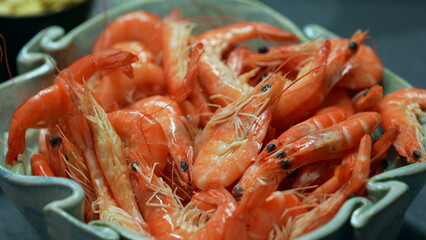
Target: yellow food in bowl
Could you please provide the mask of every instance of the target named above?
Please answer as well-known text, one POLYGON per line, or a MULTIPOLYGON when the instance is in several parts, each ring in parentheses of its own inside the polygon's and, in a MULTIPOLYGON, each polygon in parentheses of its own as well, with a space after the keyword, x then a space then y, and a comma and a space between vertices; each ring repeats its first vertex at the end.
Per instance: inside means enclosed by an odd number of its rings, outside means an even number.
POLYGON ((0 15, 5 16, 12 16, 16 17, 29 16, 33 16, 42 15, 48 13, 58 12, 63 10, 70 6, 83 2, 85 0, 0 0, 0 15))

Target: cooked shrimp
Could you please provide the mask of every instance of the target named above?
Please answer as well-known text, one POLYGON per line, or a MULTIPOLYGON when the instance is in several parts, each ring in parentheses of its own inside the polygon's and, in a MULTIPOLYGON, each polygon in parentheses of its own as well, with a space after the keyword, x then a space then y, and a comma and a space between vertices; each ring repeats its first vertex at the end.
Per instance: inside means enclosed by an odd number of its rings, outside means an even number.
POLYGON ((380 114, 373 112, 366 112, 356 114, 345 120, 323 129, 318 130, 294 142, 289 144, 278 150, 273 154, 268 156, 266 160, 258 167, 246 172, 234 189, 234 195, 242 195, 243 192, 250 192, 257 186, 273 182, 277 184, 288 174, 300 167, 317 161, 341 157, 345 152, 358 144, 364 134, 371 134, 376 129, 380 122, 380 114))
POLYGON ((203 190, 221 186, 228 186, 241 176, 246 168, 251 164, 260 149, 264 137, 267 131, 271 115, 270 111, 282 90, 285 81, 281 74, 271 74, 248 95, 243 97, 233 104, 229 105, 217 113, 221 115, 231 115, 228 119, 224 119, 224 123, 202 146, 200 151, 197 155, 192 173, 194 185, 203 190))
MULTIPOLYGON (((28 128, 44 128, 53 127, 57 123, 65 120, 70 109, 73 107, 70 100, 63 87, 55 83, 51 86, 42 90, 22 103, 18 108, 13 115, 10 127, 8 141, 8 151, 6 157, 6 163, 10 165, 15 162, 19 154, 23 154, 25 147, 25 133, 28 128)), ((118 68, 129 65, 136 60, 135 56, 127 52, 114 51, 100 54, 85 56, 76 61, 69 67, 65 69, 56 77, 55 82, 61 79, 72 79, 78 82, 90 77, 96 70, 118 68), (128 60, 116 62, 110 59, 112 52, 114 56, 121 55, 130 56, 128 60), (88 59, 90 60, 88 64, 88 59)))
POLYGON ((125 75, 119 69, 115 70, 101 71, 94 75, 88 82, 89 89, 91 89, 96 99, 107 112, 113 111, 128 105, 136 101, 146 97, 166 93, 166 82, 163 70, 159 65, 155 64, 152 54, 148 50, 141 42, 133 41, 129 41, 127 42, 121 42, 112 46, 112 48, 124 51, 128 51, 137 56, 138 60, 130 65, 133 70, 133 75, 130 77, 125 75))
POLYGON ((394 124, 398 125, 400 131, 394 145, 399 155, 405 158, 407 162, 412 163, 423 161, 425 160, 424 138, 422 134, 423 129, 417 119, 416 115, 423 116, 424 112, 421 110, 426 108, 426 90, 420 89, 413 88, 409 89, 404 89, 398 90, 385 96, 379 106, 379 111, 382 116, 382 120, 381 125, 385 131, 388 129, 394 124))
POLYGON ((123 15, 111 22, 101 34, 95 43, 92 51, 95 53, 111 48, 114 44, 125 41, 140 41, 157 57, 161 50, 162 22, 161 18, 147 11, 135 11, 123 15))
POLYGON ((353 115, 355 112, 355 110, 352 102, 347 91, 343 88, 336 86, 329 92, 329 93, 319 107, 320 109, 315 112, 314 114, 318 114, 319 111, 324 108, 334 107, 338 107, 345 110, 347 116, 353 115))
POLYGON ((49 165, 47 160, 46 157, 41 154, 37 153, 32 156, 30 160, 31 164, 32 174, 36 176, 53 177, 55 176, 50 166, 49 165))
POLYGON ((166 135, 168 144, 168 150, 177 170, 181 181, 188 184, 190 179, 190 174, 192 169, 193 159, 193 149, 192 140, 188 131, 182 119, 184 116, 182 111, 178 104, 168 97, 158 96, 154 96, 142 100, 132 105, 131 109, 140 110, 154 116, 161 125, 166 135))
POLYGON ((130 150, 139 155, 139 159, 147 163, 153 169, 155 165, 155 173, 158 174, 162 173, 166 167, 168 146, 166 136, 160 123, 152 116, 139 112, 127 110, 120 110, 108 113, 108 118, 112 126, 120 137, 125 147, 130 150))
POLYGON ((347 181, 339 190, 324 202, 319 205, 312 210, 303 215, 291 224, 290 231, 290 239, 295 238, 314 230, 328 222, 336 213, 351 194, 358 193, 365 185, 368 178, 370 162, 371 146, 372 141, 369 135, 364 135, 361 140, 355 161, 353 171, 350 178, 347 181))

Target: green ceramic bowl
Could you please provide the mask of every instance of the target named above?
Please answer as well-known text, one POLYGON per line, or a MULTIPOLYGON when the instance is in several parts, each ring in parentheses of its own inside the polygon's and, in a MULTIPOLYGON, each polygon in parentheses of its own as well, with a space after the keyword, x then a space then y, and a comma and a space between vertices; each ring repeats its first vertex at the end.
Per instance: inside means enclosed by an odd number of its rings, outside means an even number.
MULTIPOLYGON (((83 223, 83 190, 78 184, 68 179, 27 176, 30 172, 28 161, 24 160, 12 167, 6 166, 4 157, 7 150, 4 146, 0 151, 0 186, 6 194, 40 234, 42 238, 63 239, 142 239, 119 227, 100 221, 95 221, 88 224, 83 223)), ((396 169, 390 170, 374 177, 366 184, 370 199, 359 197, 353 198, 347 201, 331 222, 299 239, 379 239, 393 239, 397 237, 405 212, 426 181, 426 163, 420 163, 396 169)), ((25 99, 52 83, 55 71, 49 59, 54 59, 60 69, 64 68, 78 58, 89 53, 95 40, 103 29, 104 16, 100 15, 86 22, 65 35, 61 27, 50 27, 37 34, 21 51, 18 57, 18 70, 21 75, 0 85, 0 102, 2 102, 0 120, 0 136, 2 141, 7 141, 7 133, 13 112, 25 99)), ((186 17, 208 16, 220 25, 242 20, 263 21, 283 28, 295 33, 303 42, 318 35, 332 37, 330 33, 318 26, 310 26, 305 29, 306 35, 290 21, 272 9, 258 2, 249 0, 197 1, 179 0, 175 1, 159 0, 148 0, 123 5, 108 12, 108 21, 112 20, 126 12, 142 9, 164 16, 174 8, 180 8, 186 17)), ((383 82, 386 93, 411 86, 390 71, 385 71, 383 82)), ((36 150, 37 131, 27 131, 27 157, 36 150)))

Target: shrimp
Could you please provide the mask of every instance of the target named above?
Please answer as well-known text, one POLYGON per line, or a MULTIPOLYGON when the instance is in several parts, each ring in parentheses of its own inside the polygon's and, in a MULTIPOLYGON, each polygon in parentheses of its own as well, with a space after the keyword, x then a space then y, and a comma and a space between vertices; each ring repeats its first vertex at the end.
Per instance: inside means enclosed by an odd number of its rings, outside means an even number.
MULTIPOLYGON (((10 165, 14 163, 17 159, 18 155, 23 153, 25 148, 25 133, 28 128, 46 128, 51 127, 60 122, 65 121, 70 110, 73 106, 64 88, 56 83, 51 86, 44 89, 28 99, 22 104, 18 108, 13 115, 10 127, 8 141, 8 151, 6 157, 6 163, 10 165)), ((127 66, 137 59, 135 56, 127 52, 116 51, 86 56, 81 58, 65 69, 56 77, 55 82, 58 82, 59 79, 67 79, 71 78, 80 83, 83 79, 88 78, 98 70, 117 68, 127 66), (118 55, 125 55, 127 60, 116 62, 110 57, 118 55), (88 64, 88 59, 90 60, 88 64)))
POLYGON ((251 165, 245 172, 242 178, 238 184, 234 188, 234 195, 239 198, 243 193, 245 184, 249 186, 253 184, 256 185, 258 180, 255 176, 258 172, 263 166, 263 164, 267 161, 268 157, 276 153, 287 145, 303 137, 320 129, 326 128, 338 122, 343 121, 346 117, 344 111, 340 109, 338 109, 335 111, 316 116, 294 126, 282 134, 276 139, 271 140, 262 151, 257 158, 254 164, 251 165))
POLYGON ((138 57, 137 61, 131 64, 133 71, 133 76, 131 77, 124 74, 119 70, 112 70, 99 72, 90 78, 88 82, 89 89, 91 89, 94 96, 103 108, 108 112, 121 108, 143 98, 164 93, 166 89, 165 77, 162 68, 154 62, 153 56, 141 42, 133 41, 119 42, 112 47, 115 49, 130 52, 138 57))
POLYGON ((123 145, 119 137, 112 127, 107 115, 87 89, 84 89, 80 86, 64 79, 60 81, 66 89, 76 107, 84 116, 87 120, 90 131, 93 137, 93 145, 96 156, 102 171, 111 189, 112 194, 117 202, 118 206, 128 213, 140 226, 145 227, 146 224, 140 212, 132 189, 123 145))
POLYGON ((193 52, 195 53, 191 61, 192 67, 190 67, 190 47, 189 45, 191 34, 194 24, 181 20, 165 19, 163 27, 163 64, 166 76, 167 84, 168 89, 174 100, 175 100, 179 103, 186 99, 195 87, 196 77, 196 67, 202 54, 202 49, 203 45, 201 43, 194 47, 193 52))
POLYGON ((182 182, 183 182, 187 185, 190 179, 190 174, 192 169, 193 159, 193 147, 192 140, 188 131, 182 119, 184 116, 182 111, 178 104, 168 97, 158 96, 154 96, 142 100, 132 105, 129 109, 138 110, 142 110, 148 114, 153 115, 162 126, 167 138, 168 148, 170 155, 173 160, 175 165, 178 170, 178 176, 182 182))
POLYGON ((120 137, 123 143, 126 148, 133 151, 140 156, 140 159, 148 164, 153 169, 155 165, 155 173, 159 174, 163 172, 166 166, 167 160, 167 149, 168 151, 167 139, 162 127, 153 116, 148 115, 141 112, 126 110, 120 110, 108 113, 108 118, 112 126, 120 137))
POLYGON ((383 64, 375 52, 371 48, 364 44, 355 44, 350 42, 354 39, 342 39, 331 39, 323 41, 314 41, 306 43, 276 46, 269 48, 267 52, 255 53, 251 53, 247 60, 246 64, 252 67, 261 66, 278 66, 285 62, 283 69, 291 75, 297 74, 315 52, 323 45, 325 41, 330 41, 332 48, 341 48, 350 44, 358 50, 351 64, 351 68, 347 69, 346 73, 339 78, 337 85, 346 88, 354 90, 359 90, 371 87, 381 82, 384 70, 383 64))
POLYGON ((352 59, 357 52, 358 47, 362 42, 365 37, 366 33, 355 33, 351 39, 351 43, 343 46, 337 45, 333 46, 327 39, 321 47, 320 47, 316 56, 312 61, 312 65, 308 64, 302 69, 297 78, 299 79, 296 83, 292 85, 280 99, 274 110, 272 124, 279 129, 285 129, 294 124, 303 120, 313 112, 323 101, 331 89, 352 66, 352 59))
POLYGON ((368 89, 361 91, 352 98, 352 100, 354 108, 357 112, 368 111, 376 111, 380 102, 383 97, 383 89, 380 85, 376 85, 368 89))
POLYGON ((424 138, 422 134, 423 129, 417 119, 416 115, 424 116, 425 115, 422 109, 426 109, 426 90, 420 89, 413 88, 409 89, 400 89, 385 96, 379 106, 379 111, 382 116, 382 120, 381 125, 386 132, 393 124, 398 125, 400 131, 397 138, 394 143, 395 148, 400 156, 404 157, 408 163, 420 162, 425 160, 424 138))
POLYGON ((239 46, 237 47, 231 51, 227 59, 226 60, 226 64, 229 68, 234 74, 236 76, 238 76, 244 72, 244 60, 248 57, 249 53, 249 49, 248 46, 239 46))
POLYGON ((123 15, 111 22, 101 34, 96 41, 93 48, 93 52, 96 53, 110 48, 117 43, 125 41, 140 41, 157 57, 161 51, 162 21, 158 16, 146 11, 135 11, 123 15))
POLYGON ((148 166, 144 161, 137 160, 137 157, 132 157, 131 153, 131 158, 136 161, 131 163, 133 188, 136 196, 136 198, 142 213, 147 222, 150 233, 156 238, 162 238, 176 230, 177 226, 176 222, 182 206, 179 200, 175 195, 172 189, 164 182, 162 178, 155 175, 153 168, 148 166))
POLYGON ((376 129, 380 122, 380 114, 373 112, 366 112, 356 114, 343 121, 326 128, 318 130, 307 135, 292 143, 286 145, 272 154, 267 156, 260 165, 246 172, 234 189, 234 195, 241 196, 245 192, 251 192, 254 187, 272 182, 277 184, 287 175, 296 169, 300 167, 317 161, 338 158, 344 155, 345 151, 349 150, 358 144, 364 134, 371 134, 376 129))
POLYGON ((368 178, 370 162, 371 146, 372 142, 370 136, 366 134, 362 137, 356 157, 352 174, 345 184, 334 194, 324 202, 305 214, 298 218, 286 229, 290 229, 290 239, 298 237, 314 230, 328 222, 337 212, 350 195, 359 192, 364 187, 368 178))
POLYGON ((204 44, 205 53, 201 59, 199 66, 200 82, 207 95, 209 95, 214 103, 224 106, 238 99, 241 95, 246 94, 253 88, 245 82, 239 79, 221 60, 223 53, 238 43, 247 40, 257 37, 267 40, 280 41, 296 41, 297 39, 293 34, 273 26, 261 23, 251 22, 244 22, 229 25, 225 27, 213 29, 198 36, 197 39, 204 44))
POLYGON ((196 158, 192 173, 194 185, 200 189, 204 190, 220 186, 228 186, 241 176, 245 170, 252 162, 260 149, 263 139, 267 131, 271 115, 271 108, 281 93, 285 81, 281 74, 271 74, 260 84, 253 90, 251 94, 238 100, 234 103, 226 107, 217 114, 230 116, 203 145, 196 158))
POLYGON ((296 180, 292 183, 291 188, 302 189, 298 192, 304 192, 311 189, 304 189, 305 187, 314 186, 319 186, 330 179, 332 177, 335 170, 338 164, 337 161, 341 161, 337 159, 335 160, 326 160, 306 165, 298 169, 296 180))
POLYGON ((46 157, 41 154, 37 153, 32 156, 30 160, 31 164, 32 174, 36 176, 53 177, 55 176, 46 158, 46 157))

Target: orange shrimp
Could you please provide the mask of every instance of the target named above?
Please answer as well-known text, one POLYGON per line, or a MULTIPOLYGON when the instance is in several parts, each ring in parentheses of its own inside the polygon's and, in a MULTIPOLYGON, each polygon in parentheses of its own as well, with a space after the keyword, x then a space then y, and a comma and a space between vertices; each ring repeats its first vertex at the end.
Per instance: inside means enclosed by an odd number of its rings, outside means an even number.
POLYGON ((394 143, 394 145, 399 155, 405 158, 407 162, 412 163, 423 161, 425 160, 424 138, 422 134, 422 126, 419 124, 416 115, 424 116, 422 109, 426 109, 426 90, 420 89, 413 88, 409 89, 400 89, 385 96, 380 104, 379 111, 382 116, 382 120, 381 125, 386 132, 393 124, 398 125, 400 131, 397 138, 394 143))
POLYGON ((47 161, 46 157, 41 154, 36 153, 36 154, 33 155, 30 160, 31 164, 32 174, 36 176, 52 177, 56 176, 53 173, 53 172, 47 161))
POLYGON ((229 68, 234 74, 236 76, 238 76, 244 72, 245 65, 244 64, 244 60, 247 58, 249 54, 249 50, 248 46, 238 46, 229 53, 229 55, 226 60, 226 64, 229 68))
POLYGON ((357 90, 368 88, 380 83, 382 79, 384 71, 383 63, 381 61, 376 52, 373 51, 369 46, 362 44, 359 49, 355 57, 352 69, 348 71, 336 85, 343 87, 350 89, 357 90))
POLYGON ((271 74, 248 95, 243 97, 232 104, 222 109, 216 114, 229 116, 220 127, 205 141, 196 157, 195 163, 192 171, 193 181, 194 185, 200 189, 208 189, 220 186, 228 186, 241 176, 245 170, 252 162, 260 149, 263 139, 267 131, 271 115, 271 108, 281 93, 285 81, 281 74, 271 74))
POLYGON ((92 135, 94 152, 104 175, 109 185, 112 194, 119 207, 128 213, 141 227, 145 227, 146 224, 141 214, 136 201, 131 184, 126 159, 124 148, 120 138, 114 130, 109 121, 106 113, 96 101, 87 89, 83 90, 81 86, 65 80, 61 80, 71 98, 73 103, 84 116, 87 120, 90 131, 92 135))
POLYGON ((167 138, 168 146, 168 150, 172 159, 173 159, 175 165, 178 170, 178 177, 187 185, 190 179, 190 174, 192 169, 193 159, 193 146, 191 137, 182 119, 184 116, 182 111, 178 104, 168 97, 158 96, 153 96, 137 102, 130 107, 131 109, 140 110, 154 116, 161 125, 167 138))
POLYGON ((246 172, 234 189, 234 195, 242 195, 243 192, 250 192, 259 185, 266 184, 271 182, 278 184, 284 178, 285 174, 289 174, 296 169, 300 167, 317 161, 341 157, 345 152, 358 144, 364 134, 371 134, 376 129, 380 122, 380 114, 373 112, 365 112, 356 114, 343 121, 326 128, 318 130, 307 135, 302 138, 279 149, 272 154, 267 156, 263 163, 246 172))
MULTIPOLYGON (((369 47, 363 44, 354 44, 350 42, 354 39, 328 39, 331 43, 332 48, 340 48, 351 44, 351 46, 358 49, 350 68, 338 80, 337 85, 343 87, 355 90, 358 90, 368 88, 380 83, 384 70, 383 64, 374 51, 369 47)), ((316 52, 324 43, 326 41, 314 41, 306 43, 270 47, 266 53, 251 53, 247 60, 246 64, 252 67, 261 66, 278 66, 285 62, 283 69, 291 75, 297 74, 306 63, 310 56, 316 52)))
POLYGON ((161 18, 147 11, 135 11, 123 15, 111 22, 101 34, 95 43, 93 48, 93 52, 96 53, 110 48, 117 43, 125 41, 140 41, 157 57, 161 50, 162 22, 161 18))
POLYGON ((327 39, 319 49, 317 55, 312 61, 312 67, 309 63, 299 72, 298 81, 290 87, 280 99, 274 110, 272 124, 279 129, 285 129, 294 124, 303 120, 313 112, 323 101, 331 89, 350 68, 351 70, 353 57, 357 52, 358 46, 362 43, 367 33, 355 33, 351 39, 351 44, 342 45, 332 45, 327 39))
POLYGON ((167 235, 172 233, 177 228, 176 223, 181 208, 181 204, 170 187, 164 182, 162 178, 155 175, 153 168, 148 166, 144 161, 137 160, 137 157, 131 155, 131 159, 136 161, 131 163, 133 188, 136 196, 136 198, 142 213, 147 222, 149 231, 155 238, 163 238, 167 235))
POLYGON ((242 178, 239 183, 235 186, 234 191, 234 196, 240 197, 244 190, 244 185, 251 185, 258 181, 255 176, 264 163, 267 161, 268 157, 275 153, 279 150, 283 148, 288 144, 292 143, 297 140, 309 134, 321 129, 331 126, 336 123, 342 121, 346 118, 344 111, 340 109, 338 109, 335 111, 316 116, 294 126, 282 134, 276 139, 269 142, 259 155, 255 163, 250 166, 245 172, 242 178))
POLYGON ((100 104, 107 112, 115 110, 146 97, 165 93, 166 85, 163 69, 159 65, 155 64, 152 54, 148 50, 141 42, 133 41, 126 42, 121 42, 114 45, 113 48, 124 51, 128 51, 134 54, 138 57, 138 61, 131 64, 133 71, 133 76, 131 77, 125 75, 119 70, 100 71, 92 77, 88 82, 89 89, 91 89, 95 97, 100 104))
POLYGON ((332 177, 339 160, 325 160, 322 161, 306 165, 298 169, 296 178, 294 182, 292 183, 291 188, 302 189, 298 192, 312 191, 309 188, 305 189, 305 187, 314 186, 316 185, 319 186, 330 179, 332 177))
POLYGON ((140 112, 125 110, 119 110, 117 111, 108 113, 108 118, 111 124, 123 142, 124 146, 139 155, 141 160, 146 162, 151 168, 155 168, 155 173, 159 174, 163 172, 166 166, 167 160, 167 152, 168 150, 167 139, 162 127, 154 117, 140 112))
POLYGON ((290 191, 276 191, 269 195, 269 196, 257 211, 253 215, 250 219, 249 224, 248 232, 249 238, 253 240, 258 239, 268 239, 269 234, 273 229, 274 225, 281 226, 286 225, 290 220, 290 222, 296 219, 296 217, 307 212, 306 208, 304 207, 302 202, 290 191))
POLYGON ((179 103, 186 99, 195 87, 196 79, 196 71, 198 63, 203 51, 203 45, 200 43, 194 47, 191 62, 190 61, 190 47, 189 45, 191 34, 194 24, 181 20, 175 20, 167 18, 164 22, 163 29, 163 64, 166 76, 168 90, 172 97, 179 103))
POLYGON ((376 85, 368 89, 361 91, 352 98, 353 105, 356 112, 371 111, 376 111, 380 102, 383 97, 383 89, 380 85, 376 85))
POLYGON ((214 55, 221 57, 223 53, 238 43, 258 37, 264 40, 280 42, 291 42, 298 41, 298 38, 293 34, 284 30, 268 24, 257 22, 241 22, 218 28, 216 28, 209 31, 202 33, 196 38, 203 43, 206 47, 206 51, 214 55))
POLYGON ((343 186, 334 194, 324 202, 305 214, 298 218, 288 227, 290 234, 290 239, 295 238, 314 230, 328 222, 337 212, 350 195, 358 192, 363 189, 368 178, 370 162, 371 146, 372 142, 370 136, 366 134, 361 139, 351 176, 343 186))
MULTIPOLYGON (((25 147, 25 133, 28 128, 46 128, 54 126, 57 123, 65 120, 72 106, 70 99, 63 88, 56 83, 51 86, 42 90, 22 103, 18 108, 13 115, 10 127, 8 141, 8 151, 6 157, 6 163, 10 165, 15 162, 19 154, 23 154, 25 147)), ((58 82, 59 79, 72 79, 78 82, 88 78, 97 70, 117 68, 128 66, 137 59, 135 56, 127 52, 116 51, 86 56, 81 58, 65 69, 56 77, 55 82, 58 82), (130 56, 128 60, 116 62, 110 59, 114 52, 113 56, 121 55, 130 56), (90 60, 88 64, 88 59, 90 60)))

